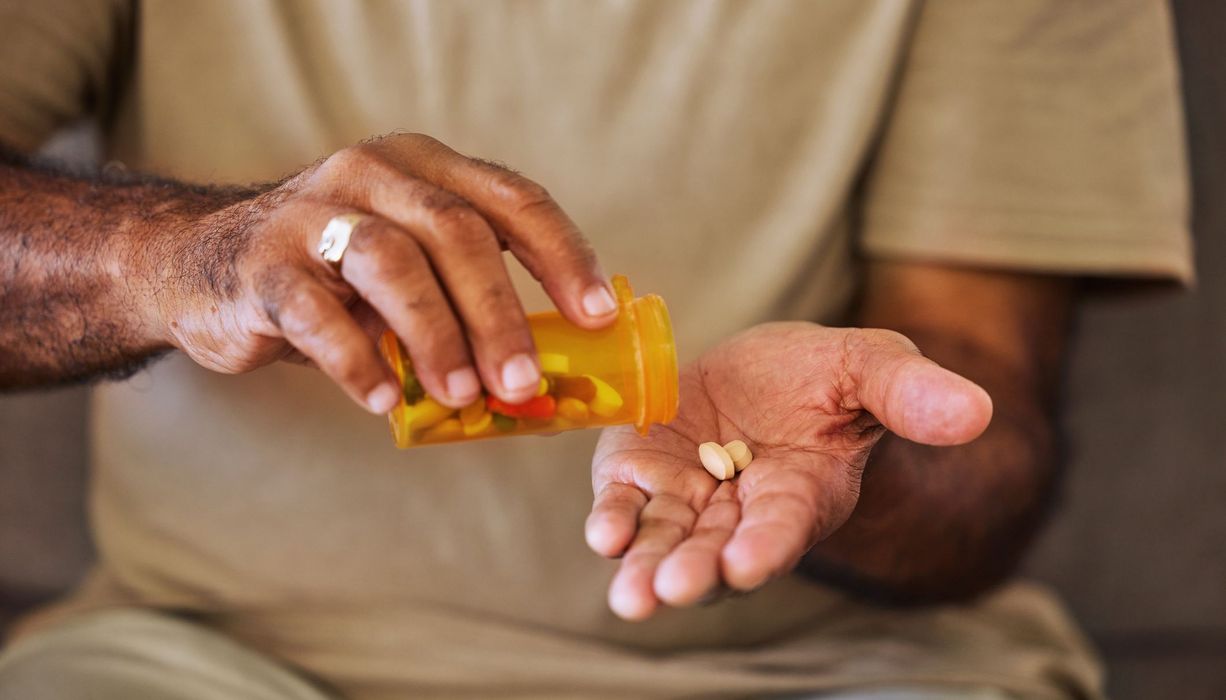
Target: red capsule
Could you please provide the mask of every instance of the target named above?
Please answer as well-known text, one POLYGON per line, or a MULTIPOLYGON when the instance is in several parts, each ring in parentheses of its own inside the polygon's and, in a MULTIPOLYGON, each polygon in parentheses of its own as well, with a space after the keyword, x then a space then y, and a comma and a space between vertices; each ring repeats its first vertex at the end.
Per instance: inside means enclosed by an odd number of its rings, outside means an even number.
POLYGON ((509 404, 500 400, 493 396, 487 396, 486 403, 490 411, 510 417, 517 418, 527 418, 550 419, 556 414, 556 401, 552 395, 544 395, 535 397, 525 402, 518 404, 509 404))

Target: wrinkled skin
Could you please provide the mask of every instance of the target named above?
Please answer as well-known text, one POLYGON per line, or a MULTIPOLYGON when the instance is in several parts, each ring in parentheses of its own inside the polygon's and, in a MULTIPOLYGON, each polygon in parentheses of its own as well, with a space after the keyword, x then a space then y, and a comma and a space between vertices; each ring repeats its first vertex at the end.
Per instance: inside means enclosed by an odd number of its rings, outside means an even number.
MULTIPOLYGON (((381 320, 401 338, 427 391, 447 405, 458 408, 474 401, 482 386, 512 404, 531 398, 540 377, 532 337, 501 253, 504 246, 536 275, 567 319, 587 329, 606 326, 616 317, 615 305, 588 243, 543 187, 501 166, 461 155, 424 134, 395 134, 345 148, 254 199, 241 201, 189 228, 192 249, 231 239, 233 269, 213 275, 233 282, 216 295, 209 287, 174 296, 159 316, 172 319, 174 343, 206 368, 229 372, 251 370, 294 350, 308 358, 359 402, 378 414, 390 409, 399 395, 397 384, 368 337, 381 320), (321 232, 333 216, 356 213, 362 215, 338 270, 323 262, 316 249, 321 232), (599 297, 596 314, 587 312, 584 299, 592 293, 599 297)), ((202 255, 211 260, 219 255, 211 249, 202 255)), ((176 288, 172 281, 158 287, 176 288)))
POLYGON ((594 505, 586 527, 587 542, 600 555, 623 558, 608 592, 611 609, 625 619, 646 619, 662 604, 690 605, 726 587, 748 591, 790 571, 815 543, 832 533, 848 519, 856 505, 862 473, 872 447, 887 428, 910 440, 935 445, 962 444, 981 434, 991 419, 991 400, 980 387, 922 357, 906 337, 889 331, 827 328, 805 322, 758 325, 727 340, 682 370, 679 416, 669 426, 655 426, 646 439, 626 425, 605 430, 593 460, 594 505), (743 439, 752 449, 754 461, 733 480, 720 484, 698 462, 697 445, 707 441, 724 442, 743 439))

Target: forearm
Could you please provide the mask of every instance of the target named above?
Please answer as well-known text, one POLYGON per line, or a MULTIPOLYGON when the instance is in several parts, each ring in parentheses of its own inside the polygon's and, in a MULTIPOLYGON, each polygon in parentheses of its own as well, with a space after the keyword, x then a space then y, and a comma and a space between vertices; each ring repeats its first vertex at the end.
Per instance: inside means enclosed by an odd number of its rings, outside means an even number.
POLYGON ((848 522, 809 554, 804 569, 827 580, 884 601, 919 602, 966 598, 992 587, 1011 572, 1044 518, 1058 477, 1061 458, 1055 408, 1072 295, 1071 282, 1061 278, 975 271, 919 265, 878 263, 872 266, 856 325, 894 329, 910 337, 927 357, 981 385, 994 400, 994 418, 982 437, 964 446, 939 448, 920 445, 887 434, 871 453, 862 479, 860 501, 848 522))
POLYGON ((31 165, 19 156, 0 150, 0 389, 34 387, 131 373, 149 358, 169 347, 156 313, 156 297, 176 254, 165 232, 184 225, 190 214, 214 210, 234 199, 225 193, 167 182, 121 177, 90 179, 31 165))
POLYGON ((959 447, 929 447, 887 434, 872 452, 863 475, 860 500, 849 522, 811 552, 805 561, 807 571, 866 596, 889 602, 922 602, 965 598, 986 590, 1005 578, 1012 570, 1043 519, 1059 469, 1060 457, 1056 429, 1049 410, 1026 398, 1027 391, 1017 385, 1027 380, 995 365, 992 358, 973 348, 957 347, 912 331, 908 333, 930 358, 983 386, 994 399, 994 419, 986 432, 974 442, 959 447))

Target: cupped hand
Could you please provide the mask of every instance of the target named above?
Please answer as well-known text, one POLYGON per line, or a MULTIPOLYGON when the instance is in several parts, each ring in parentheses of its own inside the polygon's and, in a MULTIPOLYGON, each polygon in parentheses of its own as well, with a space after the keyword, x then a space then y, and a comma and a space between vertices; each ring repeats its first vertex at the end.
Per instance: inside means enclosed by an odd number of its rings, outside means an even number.
POLYGON ((849 518, 857 502, 861 476, 870 450, 886 429, 910 440, 931 445, 954 445, 971 441, 986 428, 992 413, 991 399, 980 387, 922 357, 907 338, 891 331, 829 328, 807 323, 779 323, 756 326, 727 340, 681 371, 679 416, 669 426, 655 426, 646 438, 625 425, 604 430, 593 460, 594 504, 585 529, 590 548, 607 557, 622 557, 609 591, 609 605, 622 618, 634 620, 649 618, 661 603, 677 606, 694 604, 724 587, 745 591, 792 570, 813 544, 831 534, 849 518), (720 483, 700 465, 696 446, 709 440, 723 444, 736 439, 745 441, 753 451, 754 461, 732 480, 720 483))
POLYGON ((563 315, 579 326, 598 329, 613 321, 617 308, 590 246, 561 208, 541 186, 502 166, 463 156, 426 135, 404 134, 376 139, 339 151, 275 187, 248 192, 200 191, 200 201, 181 206, 182 224, 163 227, 163 239, 149 242, 141 253, 151 281, 154 325, 165 340, 208 368, 229 373, 247 371, 279 359, 304 358, 319 367, 360 404, 377 413, 390 410, 401 391, 393 373, 377 354, 374 336, 385 326, 401 337, 424 389, 444 404, 459 408, 478 397, 482 384, 502 400, 517 404, 535 394, 540 375, 533 339, 501 254, 507 248, 541 283, 563 315), (334 216, 361 215, 338 270, 323 260, 317 250, 323 229, 334 216))

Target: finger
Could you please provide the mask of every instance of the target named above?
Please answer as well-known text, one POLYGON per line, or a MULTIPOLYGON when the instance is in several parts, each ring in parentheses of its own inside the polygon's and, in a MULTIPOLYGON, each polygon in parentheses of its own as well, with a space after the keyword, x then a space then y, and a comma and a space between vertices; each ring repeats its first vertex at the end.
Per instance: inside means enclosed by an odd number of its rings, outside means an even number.
POLYGON ((341 179, 334 175, 333 194, 390 221, 410 233, 425 252, 450 301, 460 318, 484 385, 499 398, 510 403, 520 403, 534 397, 541 376, 531 331, 505 265, 498 240, 488 222, 462 198, 423 180, 405 174, 384 157, 369 150, 347 149, 337 168, 361 173, 360 177, 341 179))
POLYGON ((765 469, 761 459, 755 462, 756 472, 748 470, 740 476, 741 518, 731 538, 721 553, 721 571, 724 581, 734 589, 753 590, 771 578, 789 572, 814 542, 823 524, 819 522, 819 498, 823 489, 816 474, 806 470, 787 468, 765 469), (770 476, 760 476, 768 471, 770 476))
POLYGON ((466 199, 501 232, 511 252, 542 285, 563 315, 577 325, 587 328, 605 327, 616 317, 617 308, 605 277, 599 268, 593 250, 576 225, 542 186, 505 167, 461 155, 435 139, 420 135, 413 135, 388 144, 411 155, 409 159, 417 175, 466 199))
POLYGON ((349 312, 367 336, 377 347, 379 340, 388 326, 386 322, 378 312, 366 302, 360 299, 349 306, 349 312))
POLYGON ((447 406, 458 408, 469 404, 479 397, 481 387, 461 326, 424 253, 416 241, 406 232, 390 222, 377 216, 365 216, 353 232, 341 266, 341 275, 369 305, 374 308, 401 340, 408 351, 416 375, 428 393, 447 406))
POLYGON ((585 523, 585 538, 590 548, 598 554, 607 557, 616 557, 621 555, 634 536, 638 526, 639 514, 647 502, 647 496, 636 487, 624 483, 614 482, 605 485, 595 497, 592 509, 585 523))
POLYGON ((409 228, 425 250, 463 322, 485 384, 500 398, 511 403, 526 401, 534 396, 541 377, 534 342, 523 310, 508 273, 496 238, 484 219, 459 198, 423 182, 417 182, 410 197, 415 206, 415 220, 408 222, 409 228))
POLYGON ((687 606, 701 601, 721 584, 720 565, 721 551, 732 535, 740 517, 740 507, 735 497, 735 485, 731 481, 722 483, 712 496, 710 501, 698 516, 691 534, 662 560, 654 578, 654 591, 660 600, 674 606, 687 606))
POLYGON ((301 271, 285 269, 264 277, 261 283, 264 306, 270 320, 279 329, 287 341, 313 362, 355 401, 374 413, 387 413, 399 401, 400 389, 390 369, 377 353, 375 346, 335 296, 309 275, 301 271))
POLYGON ((991 420, 992 404, 990 397, 981 387, 923 357, 906 337, 889 330, 849 330, 845 344, 845 359, 850 386, 844 387, 843 394, 848 409, 866 409, 891 431, 911 441, 933 445, 954 445, 969 442, 981 434, 991 420))
POLYGON ((653 584, 657 567, 662 559, 681 541, 688 536, 696 518, 696 512, 683 500, 667 495, 653 496, 640 513, 637 534, 627 551, 609 588, 609 604, 614 613, 627 620, 643 620, 650 616, 659 605, 653 584))

